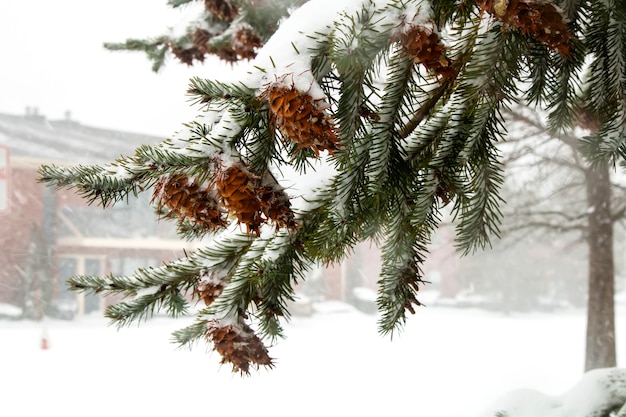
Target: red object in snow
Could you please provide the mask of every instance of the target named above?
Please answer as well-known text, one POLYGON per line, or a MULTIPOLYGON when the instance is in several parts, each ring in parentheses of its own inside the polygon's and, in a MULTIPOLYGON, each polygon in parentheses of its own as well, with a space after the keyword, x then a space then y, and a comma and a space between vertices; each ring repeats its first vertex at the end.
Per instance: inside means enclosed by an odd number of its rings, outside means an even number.
POLYGON ((45 326, 42 330, 41 337, 41 341, 40 346, 41 350, 48 350, 50 347, 49 343, 48 336, 47 328, 45 326))

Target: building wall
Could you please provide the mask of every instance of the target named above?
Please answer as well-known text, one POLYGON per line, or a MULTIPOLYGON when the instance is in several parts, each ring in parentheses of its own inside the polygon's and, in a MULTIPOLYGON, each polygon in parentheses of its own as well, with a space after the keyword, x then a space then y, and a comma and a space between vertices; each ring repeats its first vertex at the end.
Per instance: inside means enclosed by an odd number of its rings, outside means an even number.
POLYGON ((0 215, 0 302, 8 302, 20 291, 21 285, 20 270, 24 268, 25 261, 29 250, 29 243, 31 239, 31 231, 34 225, 41 227, 43 218, 43 207, 44 193, 43 186, 37 183, 37 172, 30 167, 22 165, 17 161, 12 160, 9 175, 9 190, 8 209, 6 213, 0 215))
MULTIPOLYGON (((47 276, 52 284, 51 298, 75 298, 78 302, 80 313, 100 310, 108 303, 98 297, 69 292, 64 281, 73 274, 99 275, 113 274, 131 274, 137 267, 158 266, 182 256, 183 248, 191 250, 189 243, 175 238, 172 224, 161 224, 149 230, 150 236, 141 233, 133 235, 133 230, 127 230, 128 236, 113 238, 105 235, 97 236, 80 229, 80 223, 71 224, 75 219, 61 220, 62 207, 88 208, 90 204, 73 190, 57 189, 38 182, 38 168, 44 161, 13 157, 10 162, 9 177, 9 210, 0 216, 0 303, 7 303, 23 307, 26 288, 38 291, 39 281, 25 279, 25 275, 32 278, 32 268, 40 267, 52 276, 47 276), (33 253, 33 231, 36 227, 43 231, 44 242, 46 255, 42 257, 33 253), (65 232, 60 232, 64 220, 65 232)), ((98 206, 87 213, 96 223, 106 212, 98 206)), ((156 222, 156 217, 149 217, 142 214, 133 216, 147 222, 156 222)))
MULTIPOLYGON (((380 249, 370 242, 363 242, 356 245, 352 254, 339 264, 329 266, 324 269, 324 295, 326 299, 335 300, 349 300, 353 297, 352 288, 359 287, 369 289, 376 292, 378 288, 378 283, 382 266, 381 253, 380 249)), ((454 297, 460 289, 458 278, 460 263, 460 256, 455 249, 453 239, 453 231, 449 228, 442 228, 436 232, 429 247, 429 252, 422 267, 423 279, 428 282, 421 288, 425 290, 433 290, 438 291, 441 297, 454 297)))

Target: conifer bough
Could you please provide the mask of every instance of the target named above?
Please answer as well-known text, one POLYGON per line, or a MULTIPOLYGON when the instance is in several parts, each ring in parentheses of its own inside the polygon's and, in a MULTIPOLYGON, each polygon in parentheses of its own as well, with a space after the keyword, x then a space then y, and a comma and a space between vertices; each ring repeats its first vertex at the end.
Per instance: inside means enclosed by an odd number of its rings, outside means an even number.
MULTIPOLYGON (((414 313, 423 276, 421 268, 431 236, 440 223, 444 206, 454 214, 458 247, 464 254, 489 244, 490 237, 498 235, 503 174, 497 146, 507 133, 502 114, 512 102, 524 101, 547 109, 552 130, 573 126, 581 113, 596 120, 598 128, 580 135, 587 154, 597 164, 623 159, 626 119, 626 12, 614 1, 484 0, 480 1, 368 0, 253 1, 206 0, 200 18, 189 24, 185 55, 171 38, 163 42, 130 42, 112 48, 144 50, 159 66, 168 47, 187 64, 212 52, 226 59, 250 59, 239 64, 244 69, 228 78, 191 79, 189 92, 202 107, 198 118, 158 145, 141 147, 132 155, 103 166, 41 167, 42 181, 61 187, 73 187, 89 201, 99 201, 104 206, 151 189, 158 217, 176 220, 180 235, 190 239, 206 239, 206 244, 194 253, 157 268, 140 269, 130 276, 70 277, 70 286, 76 290, 126 296, 125 300, 108 308, 106 315, 121 325, 145 318, 159 308, 177 316, 198 300, 205 304, 193 325, 175 332, 174 339, 183 345, 205 338, 234 370, 248 373, 251 367, 273 366, 264 342, 282 336, 282 320, 289 318, 288 304, 295 299, 294 289, 314 263, 340 262, 359 241, 374 240, 382 250, 382 266, 378 283, 379 329, 385 335, 403 326, 408 312, 414 313), (233 52, 236 38, 248 46, 245 53, 233 52), (270 19, 279 29, 261 32, 270 19)), ((169 0, 176 7, 192 0, 169 0)))

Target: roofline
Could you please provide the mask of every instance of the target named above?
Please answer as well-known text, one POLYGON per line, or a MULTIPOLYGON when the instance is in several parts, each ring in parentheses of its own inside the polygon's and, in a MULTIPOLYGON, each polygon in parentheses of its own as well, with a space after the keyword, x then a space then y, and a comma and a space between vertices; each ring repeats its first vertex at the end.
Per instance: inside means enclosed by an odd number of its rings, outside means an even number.
POLYGON ((27 168, 38 169, 42 165, 70 166, 75 166, 79 164, 53 159, 33 157, 16 156, 10 152, 9 162, 11 167, 16 168, 27 168))

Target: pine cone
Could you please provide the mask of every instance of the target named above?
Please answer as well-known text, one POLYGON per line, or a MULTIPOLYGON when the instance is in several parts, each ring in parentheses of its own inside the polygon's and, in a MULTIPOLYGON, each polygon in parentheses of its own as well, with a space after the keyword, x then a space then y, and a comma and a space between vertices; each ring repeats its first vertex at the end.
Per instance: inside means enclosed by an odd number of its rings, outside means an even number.
POLYGON ((209 54, 209 47, 208 43, 212 37, 211 33, 204 29, 197 28, 192 35, 193 43, 196 48, 204 54, 209 54))
POLYGON ((284 191, 283 189, 277 189, 274 187, 262 187, 261 200, 261 210, 265 216, 276 224, 277 228, 282 227, 292 229, 296 229, 298 226, 293 212, 291 209, 290 199, 284 191))
POLYGON ((207 331, 206 336, 209 342, 213 344, 214 348, 222 357, 221 364, 231 363, 233 367, 233 372, 238 372, 249 374, 250 365, 256 366, 257 369, 261 366, 273 367, 272 359, 268 356, 268 351, 260 339, 246 323, 240 323, 224 324, 217 320, 211 320, 207 325, 207 331))
POLYGON ((171 50, 174 55, 183 63, 192 66, 194 60, 201 62, 203 62, 205 53, 201 50, 195 46, 190 48, 183 48, 175 44, 171 44, 171 50))
POLYGON ((233 52, 243 59, 252 59, 256 57, 256 50, 262 46, 263 42, 261 38, 257 35, 251 27, 242 25, 238 27, 233 35, 231 44, 233 52))
POLYGON ((287 87, 279 83, 270 85, 260 96, 268 99, 270 107, 270 117, 287 138, 298 144, 300 148, 312 149, 318 156, 320 151, 328 151, 332 154, 338 149, 339 141, 332 119, 324 111, 324 106, 307 94, 299 91, 293 87, 287 87))
POLYGON ((412 26, 409 30, 403 33, 399 39, 404 50, 410 58, 422 64, 427 70, 432 71, 436 74, 445 78, 454 77, 456 73, 454 69, 450 66, 450 61, 445 55, 445 46, 441 43, 438 35, 425 27, 417 26, 412 26))
POLYGON ((200 278, 195 287, 196 294, 205 302, 205 305, 209 306, 222 294, 225 284, 224 279, 213 271, 205 270, 200 273, 200 278))
POLYGON ((482 9, 498 18, 505 23, 520 30, 522 34, 531 36, 551 49, 558 50, 561 54, 569 56, 569 41, 574 38, 569 32, 563 15, 552 3, 545 1, 496 0, 486 0, 480 5, 482 9))
POLYGON ((216 176, 216 188, 217 192, 225 206, 236 216, 239 222, 245 224, 248 232, 255 232, 258 236, 260 226, 263 222, 261 215, 261 197, 257 192, 257 188, 255 185, 259 178, 251 173, 241 165, 236 164, 230 166, 225 169, 220 169, 216 176))
POLYGON ((205 9, 209 12, 214 16, 223 21, 230 22, 234 20, 237 16, 239 12, 237 5, 230 0, 205 0, 205 9))
POLYGON ((170 177, 166 176, 162 177, 154 187, 152 202, 158 201, 157 208, 162 211, 163 207, 168 207, 168 213, 164 216, 168 218, 176 216, 181 222, 188 221, 194 224, 198 224, 207 230, 213 231, 226 225, 226 214, 220 206, 214 193, 210 191, 207 187, 202 187, 194 180, 184 175, 175 175, 170 177))

